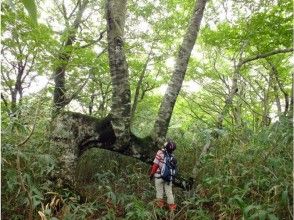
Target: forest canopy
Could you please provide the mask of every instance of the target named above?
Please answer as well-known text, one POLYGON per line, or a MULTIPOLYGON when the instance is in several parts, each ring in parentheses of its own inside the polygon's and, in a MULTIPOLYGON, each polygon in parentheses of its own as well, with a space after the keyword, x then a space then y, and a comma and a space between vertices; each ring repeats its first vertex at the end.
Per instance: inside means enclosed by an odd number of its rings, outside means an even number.
POLYGON ((154 188, 148 177, 148 167, 157 152, 168 138, 178 144, 175 153, 178 161, 179 174, 173 182, 178 209, 169 219, 293 219, 293 213, 293 99, 293 2, 285 0, 247 0, 243 1, 221 0, 161 0, 101 0, 28 0, 14 1, 4 0, 1 4, 1 87, 1 170, 2 176, 1 219, 167 219, 168 211, 155 208, 154 203, 154 188))

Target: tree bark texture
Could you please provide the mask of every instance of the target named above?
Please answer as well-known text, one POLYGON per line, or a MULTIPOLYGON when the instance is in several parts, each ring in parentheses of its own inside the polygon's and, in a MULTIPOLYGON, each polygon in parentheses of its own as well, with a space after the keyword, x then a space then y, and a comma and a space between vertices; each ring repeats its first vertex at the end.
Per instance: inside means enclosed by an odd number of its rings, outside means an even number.
POLYGON ((66 99, 65 76, 66 68, 70 59, 72 50, 72 46, 75 40, 77 31, 79 26, 82 21, 83 12, 84 12, 88 3, 88 0, 85 0, 81 3, 77 3, 81 5, 79 5, 79 9, 77 13, 76 17, 72 26, 67 29, 68 33, 67 32, 67 37, 57 56, 58 62, 59 62, 57 66, 54 71, 54 80, 55 86, 53 96, 53 113, 54 115, 60 112, 68 103, 67 99, 66 99))
MULTIPOLYGON (((289 95, 282 84, 279 78, 279 74, 277 69, 273 63, 269 62, 270 65, 272 70, 272 75, 273 73, 276 82, 281 92, 283 93, 285 101, 284 114, 285 115, 287 114, 289 107, 289 95)), ((281 112, 282 111, 281 109, 281 105, 279 102, 278 110, 281 112)), ((275 90, 277 90, 276 87, 275 90)))
POLYGON ((130 142, 130 129, 131 107, 131 103, 128 67, 123 47, 124 43, 124 30, 126 10, 127 0, 108 0, 106 6, 107 34, 109 63, 112 82, 112 118, 111 122, 113 127, 116 138, 116 148, 122 150, 127 149, 130 142))
MULTIPOLYGON (((116 141, 114 130, 111 121, 112 119, 110 115, 100 120, 94 117, 72 112, 62 112, 56 116, 52 122, 51 135, 50 137, 52 152, 54 152, 58 162, 55 170, 52 176, 57 182, 63 185, 75 186, 75 172, 78 159, 86 150, 94 147, 108 150, 121 153, 121 154, 136 158, 151 165, 158 148, 151 143, 153 143, 151 137, 139 138, 132 134, 130 136, 130 141, 131 145, 123 150, 116 148, 114 144, 116 141)), ((186 189, 190 188, 192 184, 191 179, 187 180, 179 175, 175 180, 174 185, 186 189)))
POLYGON ((192 17, 189 24, 188 29, 185 35, 179 50, 177 57, 173 74, 161 104, 157 118, 154 125, 153 136, 154 141, 160 143, 162 142, 166 135, 176 100, 181 88, 184 79, 192 49, 193 49, 200 27, 203 14, 207 0, 197 0, 194 8, 192 17))

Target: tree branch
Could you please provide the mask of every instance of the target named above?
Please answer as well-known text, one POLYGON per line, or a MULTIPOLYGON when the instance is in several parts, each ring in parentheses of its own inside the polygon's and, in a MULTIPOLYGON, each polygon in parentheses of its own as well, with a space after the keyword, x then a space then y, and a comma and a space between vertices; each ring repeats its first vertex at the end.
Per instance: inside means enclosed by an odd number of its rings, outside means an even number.
POLYGON ((146 61, 145 62, 142 70, 139 77, 135 91, 135 93, 134 97, 133 104, 131 111, 131 117, 132 119, 134 115, 138 104, 139 93, 142 86, 143 79, 144 79, 148 64, 150 60, 151 55, 153 48, 154 43, 152 43, 152 45, 147 57, 146 61))
POLYGON ((7 101, 1 91, 1 98, 3 101, 6 107, 9 108, 7 101))
POLYGON ((103 30, 100 34, 99 38, 90 42, 90 43, 80 46, 80 48, 85 48, 97 43, 100 41, 101 41, 102 37, 103 39, 104 34, 106 31, 107 30, 103 30))
POLYGON ((268 53, 260 54, 244 59, 240 61, 239 65, 241 66, 247 63, 258 59, 267 58, 267 57, 282 53, 284 53, 293 52, 293 48, 287 48, 285 49, 280 49, 269 52, 268 53))

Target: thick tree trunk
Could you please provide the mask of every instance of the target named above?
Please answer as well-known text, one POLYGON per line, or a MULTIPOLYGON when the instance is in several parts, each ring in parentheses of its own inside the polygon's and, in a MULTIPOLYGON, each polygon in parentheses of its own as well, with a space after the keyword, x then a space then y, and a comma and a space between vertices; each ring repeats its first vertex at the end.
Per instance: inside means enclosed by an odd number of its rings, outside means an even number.
MULTIPOLYGON (((132 134, 130 136, 131 141, 128 148, 121 149, 117 149, 114 144, 116 141, 114 130, 111 121, 112 119, 110 115, 100 120, 94 117, 72 112, 62 112, 52 121, 51 138, 50 136, 52 152, 55 152, 55 155, 58 161, 57 168, 54 170, 53 177, 57 179, 56 181, 63 185, 68 185, 75 186, 75 172, 78 159, 86 150, 94 147, 104 149, 121 153, 121 154, 136 158, 144 162, 151 164, 158 149, 152 143, 152 139, 148 137, 141 139, 132 134)), ((192 181, 178 176, 175 181, 174 184, 179 187, 186 189, 191 187, 192 181)))
POLYGON ((171 81, 170 81, 166 92, 161 104, 158 115, 154 125, 153 136, 154 141, 160 143, 162 142, 166 135, 176 100, 182 86, 192 49, 193 49, 199 30, 205 7, 207 0, 197 0, 194 8, 193 13, 189 26, 179 50, 175 65, 175 69, 172 76, 171 81))
POLYGON ((124 43, 124 30, 126 10, 127 0, 122 0, 118 1, 114 0, 108 0, 106 7, 107 31, 108 47, 109 63, 111 75, 112 83, 112 118, 111 122, 113 127, 116 138, 116 141, 115 145, 117 149, 123 151, 128 148, 130 141, 130 129, 131 107, 131 103, 128 67, 123 47, 124 43))

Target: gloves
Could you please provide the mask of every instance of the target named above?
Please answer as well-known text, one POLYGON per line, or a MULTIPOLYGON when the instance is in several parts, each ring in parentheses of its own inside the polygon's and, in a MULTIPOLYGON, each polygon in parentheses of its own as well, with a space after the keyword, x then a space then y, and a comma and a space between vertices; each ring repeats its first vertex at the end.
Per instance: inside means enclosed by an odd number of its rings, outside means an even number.
POLYGON ((151 168, 151 173, 150 171, 149 178, 151 182, 152 180, 154 176, 154 175, 159 167, 159 165, 154 163, 151 168))
POLYGON ((159 168, 159 165, 154 163, 151 168, 150 177, 152 174, 152 176, 156 173, 158 168, 159 168))

